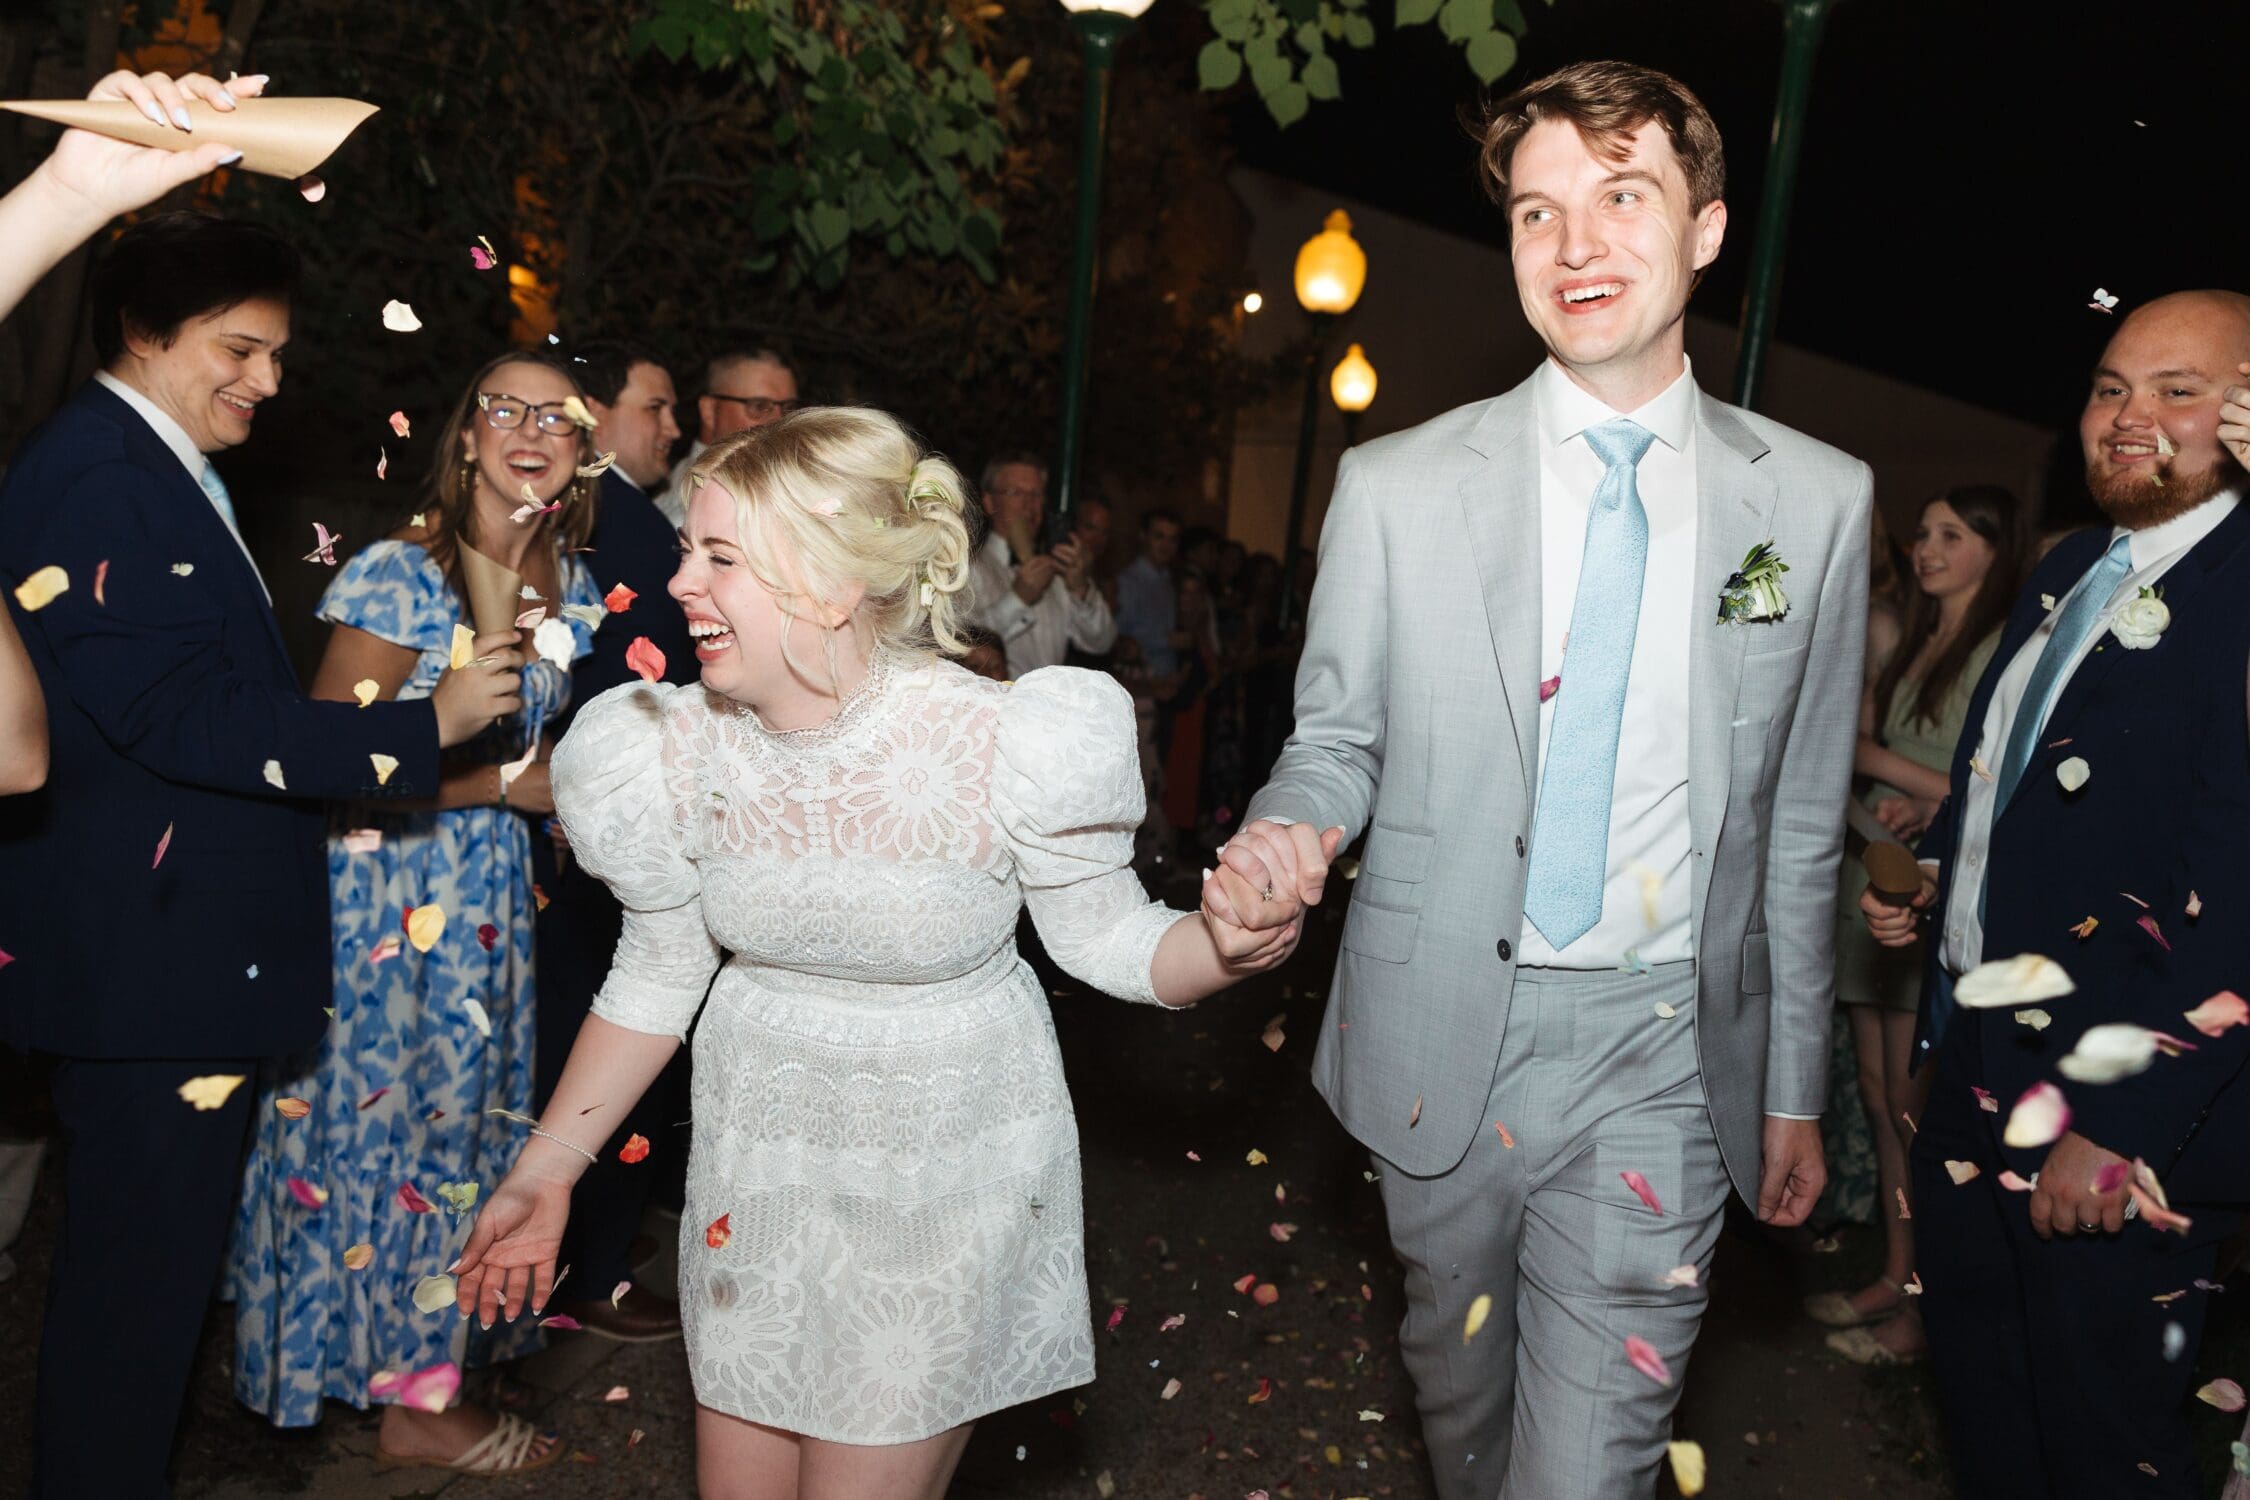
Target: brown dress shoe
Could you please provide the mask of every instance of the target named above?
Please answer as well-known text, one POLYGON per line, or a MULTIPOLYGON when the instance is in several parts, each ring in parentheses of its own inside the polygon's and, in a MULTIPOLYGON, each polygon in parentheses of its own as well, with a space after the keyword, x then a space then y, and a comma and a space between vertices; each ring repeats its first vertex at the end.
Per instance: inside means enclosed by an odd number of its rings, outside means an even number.
POLYGON ((622 1343, 648 1343, 665 1341, 681 1337, 681 1319, 678 1303, 633 1286, 613 1306, 608 1299, 578 1300, 551 1304, 549 1311, 567 1315, 580 1323, 586 1332, 622 1343))

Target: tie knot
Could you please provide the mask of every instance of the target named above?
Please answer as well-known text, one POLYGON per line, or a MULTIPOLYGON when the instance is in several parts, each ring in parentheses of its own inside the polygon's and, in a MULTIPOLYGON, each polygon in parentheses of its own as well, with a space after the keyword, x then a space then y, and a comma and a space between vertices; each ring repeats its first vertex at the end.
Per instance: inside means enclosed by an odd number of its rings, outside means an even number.
POLYGON ((2102 560, 2103 565, 2112 568, 2122 568, 2130 572, 2131 564, 2131 547, 2132 533, 2126 532, 2114 539, 2106 551, 2102 560))
POLYGON ((221 477, 214 466, 206 463, 199 480, 201 487, 207 496, 223 505, 230 503, 231 497, 221 477))
POLYGON ((1635 468, 1655 440, 1654 434, 1639 424, 1628 419, 1620 418, 1586 428, 1583 435, 1591 451, 1610 469, 1635 468))

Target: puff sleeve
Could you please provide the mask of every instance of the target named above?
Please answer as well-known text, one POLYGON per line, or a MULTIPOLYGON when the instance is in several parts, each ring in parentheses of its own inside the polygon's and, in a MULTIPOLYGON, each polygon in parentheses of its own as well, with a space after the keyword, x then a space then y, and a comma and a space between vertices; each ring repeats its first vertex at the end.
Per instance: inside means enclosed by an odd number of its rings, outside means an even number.
POLYGON ((553 754, 551 773, 555 802, 576 859, 611 889, 623 908, 623 932, 608 976, 592 1007, 595 1014, 630 1030, 684 1038, 722 957, 702 914, 700 873, 684 852, 678 811, 666 783, 663 742, 673 688, 660 684, 632 683, 612 689, 588 703, 553 754))
POLYGON ((1112 677, 1081 669, 1057 667, 1034 671, 1013 685, 999 715, 992 793, 996 816, 1009 841, 1028 909, 1050 954, 1075 977, 1118 998, 1154 1004, 1151 964, 1160 938, 1183 914, 1149 898, 1130 867, 1134 833, 1145 811, 1131 697, 1112 677))

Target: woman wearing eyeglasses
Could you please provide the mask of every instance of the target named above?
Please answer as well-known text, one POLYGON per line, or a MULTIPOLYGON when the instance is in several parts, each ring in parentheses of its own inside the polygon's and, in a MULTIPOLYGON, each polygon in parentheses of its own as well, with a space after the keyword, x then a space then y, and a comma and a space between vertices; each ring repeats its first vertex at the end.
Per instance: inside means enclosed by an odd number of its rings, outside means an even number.
POLYGON ((445 425, 420 510, 405 528, 362 549, 340 568, 318 609, 334 627, 312 689, 314 697, 363 702, 425 695, 452 658, 458 631, 475 627, 471 578, 496 576, 486 563, 520 576, 516 624, 528 631, 521 711, 450 755, 435 800, 348 813, 331 834, 329 856, 335 953, 332 1021, 320 1050, 267 1081, 235 1245, 238 1397, 282 1427, 316 1423, 323 1399, 386 1404, 378 1450, 386 1462, 488 1473, 537 1468, 561 1450, 518 1417, 459 1403, 456 1392, 429 1412, 426 1381, 397 1390, 398 1377, 519 1357, 539 1343, 529 1322, 476 1334, 449 1309, 418 1311, 417 1284, 444 1273, 463 1245, 472 1197, 506 1173, 523 1135, 491 1110, 530 1111, 534 1039, 531 820, 553 812, 542 730, 568 704, 571 662, 591 651, 591 621, 601 597, 575 551, 593 527, 593 485, 577 472, 590 458, 571 374, 544 354, 514 354, 480 369, 445 425))

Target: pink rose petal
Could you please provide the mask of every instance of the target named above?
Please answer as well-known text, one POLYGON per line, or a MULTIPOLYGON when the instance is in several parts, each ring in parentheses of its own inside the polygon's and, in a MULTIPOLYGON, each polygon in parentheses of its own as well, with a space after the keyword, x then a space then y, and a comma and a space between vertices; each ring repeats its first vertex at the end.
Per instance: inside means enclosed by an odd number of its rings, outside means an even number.
POLYGON ((2241 1385, 2231 1379, 2221 1378, 2208 1383, 2196 1391, 2197 1398, 2224 1412, 2232 1413, 2242 1411, 2249 1403, 2241 1385))
POLYGON ((552 1328, 568 1331, 582 1331, 583 1325, 576 1319, 567 1315, 557 1314, 544 1319, 540 1326, 544 1328, 552 1328))
POLYGON ((330 1196, 325 1190, 298 1177, 292 1176, 286 1179, 285 1186, 299 1205, 309 1210, 316 1210, 322 1207, 330 1196))
POLYGON ((1672 1382, 1672 1375, 1666 1362, 1651 1344, 1637 1336, 1628 1336, 1625 1341, 1625 1349, 1628 1359, 1636 1370, 1660 1385, 1669 1386, 1672 1382))
POLYGON ((2053 1084, 2042 1081, 2033 1085, 2019 1097, 2009 1115, 2003 1133, 2004 1144, 2012 1148, 2029 1149, 2051 1144, 2067 1130, 2071 1117, 2071 1110, 2062 1092, 2053 1084))
POLYGON ((1125 1306, 1116 1306, 1112 1311, 1106 1323, 1105 1332, 1114 1333, 1125 1317, 1126 1311, 1125 1306))
POLYGON ((469 248, 473 268, 478 271, 488 271, 494 268, 496 262, 494 256, 481 245, 474 245, 469 248))
POLYGON ((1999 1107, 1995 1096, 1983 1088, 1972 1086, 1972 1092, 1977 1098, 1981 1109, 1987 1112, 1998 1112, 1999 1107))
POLYGON ((2024 1178, 2012 1170, 2004 1170, 1996 1180, 2005 1189, 2012 1192, 2031 1192, 2036 1184, 2024 1178))
POLYGON ((379 1399, 396 1393, 405 1379, 403 1373, 395 1370, 388 1370, 375 1373, 370 1377, 368 1390, 371 1399, 379 1399))
POLYGON ((2250 1024, 2250 1003, 2232 991, 2220 991, 2184 1015, 2194 1029, 2208 1036, 2218 1037, 2231 1027, 2250 1024))
POLYGON ((1643 1174, 1637 1171, 1627 1170, 1620 1173, 1621 1178, 1651 1211, 1661 1216, 1664 1212, 1661 1202, 1643 1174))
POLYGON ((451 1406, 461 1386, 461 1371, 455 1363, 448 1361, 432 1367, 407 1375, 399 1387, 400 1403, 433 1413, 443 1412, 451 1406))
POLYGON ((647 682, 657 682, 663 678, 667 666, 663 652, 644 636, 635 638, 628 647, 625 658, 627 666, 647 682))
POLYGON ((1542 682, 1540 686, 1539 701, 1543 704, 1551 700, 1559 690, 1561 679, 1559 674, 1542 682))
POLYGON ((2131 1163, 2120 1160, 2103 1165, 2095 1175, 2092 1185, 2095 1192, 2102 1195, 2113 1193, 2125 1184, 2132 1174, 2131 1163))
POLYGON ((1168 1316, 1161 1322, 1159 1332, 1168 1332, 1184 1325, 1186 1321, 1185 1315, 1176 1313, 1168 1316))
POLYGON ((156 846, 151 867, 153 869, 161 865, 172 839, 174 824, 168 823, 156 846))
POLYGON ((2156 920, 2152 914, 2143 914, 2137 921, 2137 925, 2151 936, 2167 951, 2171 951, 2172 946, 2162 933, 2156 920))
POLYGON ((396 1201, 407 1211, 415 1213, 429 1213, 434 1211, 433 1205, 424 1198, 409 1181, 400 1185, 396 1195, 396 1201))

